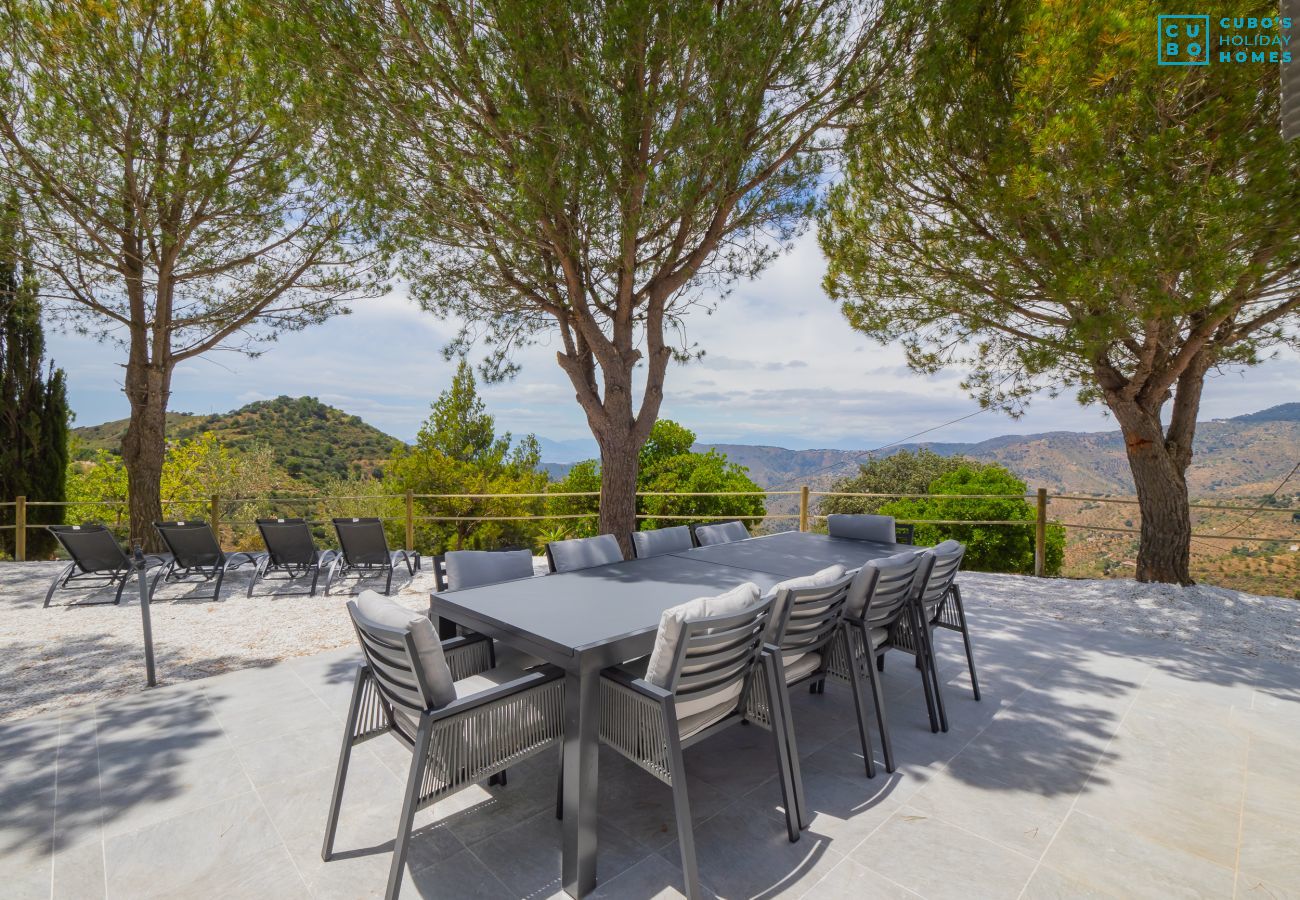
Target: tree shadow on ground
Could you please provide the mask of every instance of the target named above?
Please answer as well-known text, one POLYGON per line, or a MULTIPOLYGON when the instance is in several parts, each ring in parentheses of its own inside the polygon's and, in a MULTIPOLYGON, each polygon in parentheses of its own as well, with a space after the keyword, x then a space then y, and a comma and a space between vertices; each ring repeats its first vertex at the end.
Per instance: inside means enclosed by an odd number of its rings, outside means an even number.
MULTIPOLYGON (((95 705, 71 706, 58 712, 0 724, 0 808, 4 826, 0 833, 0 857, 23 855, 42 848, 55 852, 98 836, 116 821, 151 807, 163 807, 193 791, 192 774, 185 766, 206 755, 229 747, 221 728, 197 684, 172 684, 95 705)), ((23 691, 30 703, 75 698, 88 683, 101 688, 95 662, 135 649, 99 636, 66 642, 59 647, 60 671, 43 678, 38 689, 23 691)), ((0 683, 14 684, 15 668, 30 666, 16 661, 32 657, 35 647, 23 647, 0 658, 0 683)), ((172 654, 161 654, 158 660, 160 672, 177 663, 172 654)), ((196 665, 229 666, 235 659, 198 660, 196 665)), ((272 660, 237 660, 243 665, 269 664, 272 660)), ((138 677, 142 689, 145 679, 142 661, 138 677)))

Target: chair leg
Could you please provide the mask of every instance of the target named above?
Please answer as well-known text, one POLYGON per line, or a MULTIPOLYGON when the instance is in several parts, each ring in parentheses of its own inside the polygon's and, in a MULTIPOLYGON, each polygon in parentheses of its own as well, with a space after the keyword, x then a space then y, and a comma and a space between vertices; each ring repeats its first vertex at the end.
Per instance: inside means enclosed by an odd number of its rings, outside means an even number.
POLYGON ((699 882, 692 821, 682 749, 675 722, 670 722, 668 729, 668 762, 686 895, 693 900, 702 896, 699 882))
POLYGON ((160 567, 150 584, 149 591, 149 599, 152 603, 154 593, 156 592, 156 588, 160 580, 165 580, 170 572, 174 570, 174 562, 169 562, 164 566, 160 567))
MULTIPOLYGON (((882 680, 875 669, 868 663, 865 668, 872 694, 877 720, 878 728, 880 732, 886 772, 892 774, 895 770, 895 766, 889 729, 887 723, 882 680)), ((883 655, 876 658, 883 661, 883 655)))
MULTIPOLYGON (((861 672, 852 651, 847 630, 841 629, 840 636, 848 666, 862 749, 864 757, 867 777, 872 778, 876 775, 869 729, 869 721, 866 708, 861 672)), ((869 643, 869 636, 864 639, 869 643)))
POLYGON ((324 595, 329 596, 332 584, 340 565, 340 558, 336 558, 331 563, 326 576, 326 580, 324 590, 324 595))
POLYGON ((114 600, 114 605, 120 605, 122 594, 133 573, 129 570, 121 575, 117 582, 117 587, 114 600))
POLYGON ((386 596, 391 595, 391 587, 395 566, 390 563, 387 572, 385 591, 386 596))
POLYGON ((426 720, 422 720, 414 742, 413 754, 406 787, 385 897, 389 900, 397 900, 409 847, 414 816, 428 756, 431 733, 431 727, 426 720))
MULTIPOLYGON (((770 732, 772 736, 777 757, 778 770, 783 804, 786 811, 787 830, 790 842, 797 842, 800 836, 799 815, 789 761, 789 750, 782 706, 775 703, 769 703, 770 732)), ((760 661, 761 674, 769 694, 773 691, 773 680, 770 676, 768 660, 764 659, 760 661)), ((747 720, 743 724, 750 724, 747 720)))
POLYGON ((216 571, 215 576, 215 582, 214 593, 212 597, 214 601, 220 601, 220 594, 226 571, 226 568, 223 566, 216 571))
MULTIPOLYGON (((76 563, 69 563, 60 572, 51 584, 44 599, 43 608, 48 608, 55 592, 61 585, 66 583, 67 578, 71 575, 76 563)), ((120 591, 119 589, 118 597, 120 602, 120 591)))
POLYGON ((876 657, 876 670, 879 672, 885 672, 885 655, 880 655, 876 657))
POLYGON ((977 702, 981 699, 968 626, 961 597, 959 586, 954 583, 951 588, 952 595, 960 624, 972 685, 974 698, 977 702))
POLYGON ((354 681, 354 686, 337 767, 335 782, 330 805, 322 850, 322 859, 327 862, 331 859, 342 799, 350 758, 353 737, 355 733, 360 711, 362 694, 364 687, 365 669, 359 666, 354 681))
POLYGON ((256 563, 247 592, 247 597, 252 598, 254 589, 259 579, 264 577, 269 559, 269 557, 264 557, 256 563))
POLYGON ((787 822, 791 831, 791 842, 798 840, 798 832, 810 825, 807 814, 791 708, 789 704, 789 692, 784 680, 784 670, 779 656, 767 656, 765 665, 769 687, 769 706, 773 729, 783 733, 788 776, 794 801, 793 810, 795 814, 793 823, 787 822))
POLYGON ((923 676, 927 672, 933 683, 935 708, 937 712, 941 731, 946 733, 949 729, 946 713, 941 694, 941 688, 938 668, 937 657, 934 651, 933 635, 928 622, 923 621, 921 631, 923 642, 924 663, 923 676))
POLYGON ((922 661, 924 652, 920 634, 922 629, 916 622, 921 618, 913 607, 907 612, 908 617, 912 648, 917 663, 917 667, 922 679, 924 695, 932 733, 939 733, 939 722, 935 706, 931 680, 922 661))
POLYGON ((557 781, 557 785, 555 809, 555 819, 563 821, 563 799, 564 777, 563 754, 562 746, 559 756, 559 769, 557 781))

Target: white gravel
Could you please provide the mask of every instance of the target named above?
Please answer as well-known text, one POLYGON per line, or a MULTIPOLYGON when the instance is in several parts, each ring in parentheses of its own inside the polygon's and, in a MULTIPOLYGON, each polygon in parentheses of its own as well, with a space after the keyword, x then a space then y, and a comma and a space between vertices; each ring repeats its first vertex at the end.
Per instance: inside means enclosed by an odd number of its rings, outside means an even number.
MULTIPOLYGON (((60 591, 50 609, 41 606, 46 589, 61 563, 4 563, 0 565, 0 722, 138 691, 144 686, 141 616, 136 596, 129 588, 122 606, 72 606, 88 596, 80 591, 60 591)), ((963 573, 961 580, 968 607, 976 612, 983 605, 1049 616, 1085 625, 1180 642, 1193 647, 1300 664, 1300 603, 1207 586, 1183 588, 1121 580, 1042 580, 1019 576, 963 573)), ((247 574, 235 571, 228 578, 221 603, 185 598, 189 594, 209 591, 207 586, 163 588, 151 609, 160 682, 175 683, 349 645, 355 639, 340 596, 287 596, 288 585, 272 592, 260 584, 254 598, 246 598, 247 574)), ((421 572, 412 580, 402 576, 398 599, 413 609, 426 609, 433 575, 421 572)), ((104 599, 112 596, 102 591, 89 599, 104 599)))

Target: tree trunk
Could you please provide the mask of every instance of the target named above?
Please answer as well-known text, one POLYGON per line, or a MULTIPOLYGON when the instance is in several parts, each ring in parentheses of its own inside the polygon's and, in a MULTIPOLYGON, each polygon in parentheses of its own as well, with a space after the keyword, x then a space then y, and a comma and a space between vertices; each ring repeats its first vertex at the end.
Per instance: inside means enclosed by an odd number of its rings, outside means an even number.
POLYGON ((166 448, 165 423, 170 374, 154 365, 137 361, 133 358, 128 364, 126 376, 126 391, 131 407, 130 423, 122 442, 122 453, 128 480, 130 542, 140 542, 148 553, 164 549, 153 523, 162 519, 161 492, 161 478, 166 448))
POLYGON ((631 533, 637 529, 636 510, 636 499, 640 446, 631 429, 596 434, 601 453, 601 482, 599 512, 599 532, 605 534, 613 534, 618 540, 625 558, 633 558, 631 533))
POLYGON ((1189 569, 1191 534, 1190 508, 1185 474, 1190 458, 1190 435, 1186 445, 1167 439, 1161 425, 1158 408, 1153 414, 1132 403, 1112 403, 1125 443, 1126 452, 1137 492, 1141 519, 1139 550, 1135 577, 1142 582, 1162 582, 1189 585, 1193 584, 1189 569))

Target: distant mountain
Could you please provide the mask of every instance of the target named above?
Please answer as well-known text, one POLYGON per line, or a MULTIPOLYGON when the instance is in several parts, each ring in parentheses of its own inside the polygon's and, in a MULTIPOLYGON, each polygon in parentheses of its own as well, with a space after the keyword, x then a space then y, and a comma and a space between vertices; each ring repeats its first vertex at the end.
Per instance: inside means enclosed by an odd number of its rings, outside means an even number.
MULTIPOLYGON (((1005 435, 974 443, 933 443, 909 444, 890 449, 889 454, 924 447, 942 455, 962 455, 1006 465, 1032 487, 1045 487, 1052 491, 1128 495, 1134 490, 1120 432, 1059 432, 1025 435, 1005 435)), ((1193 463, 1189 471, 1189 487, 1194 496, 1220 492, 1241 495, 1271 491, 1300 458, 1300 403, 1287 403, 1254 413, 1198 423, 1193 463)), ((854 473, 867 454, 836 450, 794 451, 776 447, 718 444, 701 446, 726 454, 731 461, 749 467, 751 478, 768 488, 789 487, 805 482, 824 487, 836 478, 854 473)))
MULTIPOLYGON (((379 470, 391 457, 394 446, 400 442, 357 417, 325 404, 312 397, 293 398, 282 396, 272 400, 258 401, 228 413, 208 415, 169 413, 167 419, 168 440, 185 440, 209 431, 234 448, 261 444, 271 448, 276 462, 292 476, 311 483, 319 483, 325 479, 379 470)), ((99 448, 118 453, 129 420, 118 420, 99 425, 74 428, 71 433, 81 441, 80 454, 86 458, 99 448)))
MULTIPOLYGON (((234 447, 262 444, 271 448, 278 464, 296 477, 317 484, 331 477, 381 470, 400 441, 349 414, 310 397, 258 401, 228 413, 211 415, 168 413, 168 439, 179 440, 210 431, 234 447)), ((1005 465, 1034 487, 1045 487, 1055 492, 1130 494, 1134 491, 1119 432, 1059 432, 1024 435, 1005 435, 974 443, 938 442, 902 445, 888 452, 925 447, 943 455, 960 454, 1005 465)), ((1192 493, 1246 495, 1270 492, 1300 457, 1300 403, 1291 402, 1253 413, 1199 423, 1194 460, 1188 476, 1192 493)), ((698 450, 714 449, 746 468, 757 483, 771 489, 795 489, 804 482, 823 489, 838 477, 856 472, 866 453, 832 449, 792 450, 778 447, 735 444, 696 444, 698 450)), ((555 441, 540 438, 544 468, 554 480, 562 478, 574 462, 598 455, 591 439, 555 441)), ((83 458, 102 448, 117 453, 127 420, 74 428, 83 458)))
POLYGON ((1241 415, 1234 417, 1229 421, 1237 421, 1260 422, 1266 421, 1279 422, 1300 422, 1300 402, 1291 402, 1272 407, 1258 412, 1241 415))
POLYGON ((538 436, 542 457, 549 464, 556 464, 565 467, 577 462, 598 457, 598 448, 593 438, 584 438, 561 440, 555 440, 538 436))

